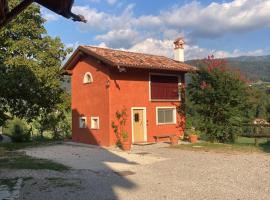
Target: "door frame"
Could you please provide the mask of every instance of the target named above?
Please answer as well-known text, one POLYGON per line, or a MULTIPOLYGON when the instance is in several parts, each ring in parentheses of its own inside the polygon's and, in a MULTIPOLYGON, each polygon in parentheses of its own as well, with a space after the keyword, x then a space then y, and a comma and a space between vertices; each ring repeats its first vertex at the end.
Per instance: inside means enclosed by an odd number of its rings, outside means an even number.
POLYGON ((134 143, 134 128, 133 130, 134 126, 133 124, 134 120, 134 110, 143 110, 144 120, 143 124, 144 126, 144 142, 147 142, 147 121, 146 117, 147 115, 146 111, 146 107, 131 107, 131 116, 132 132, 132 143, 134 143))

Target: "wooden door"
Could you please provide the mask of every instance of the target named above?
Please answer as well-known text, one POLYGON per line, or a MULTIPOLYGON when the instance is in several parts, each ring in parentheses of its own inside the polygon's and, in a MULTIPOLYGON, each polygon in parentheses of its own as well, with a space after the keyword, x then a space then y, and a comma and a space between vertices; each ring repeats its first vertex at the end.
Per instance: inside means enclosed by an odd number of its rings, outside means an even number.
POLYGON ((144 142, 145 141, 144 134, 145 127, 143 126, 145 125, 144 122, 144 110, 142 109, 134 109, 133 112, 133 125, 134 143, 144 142))

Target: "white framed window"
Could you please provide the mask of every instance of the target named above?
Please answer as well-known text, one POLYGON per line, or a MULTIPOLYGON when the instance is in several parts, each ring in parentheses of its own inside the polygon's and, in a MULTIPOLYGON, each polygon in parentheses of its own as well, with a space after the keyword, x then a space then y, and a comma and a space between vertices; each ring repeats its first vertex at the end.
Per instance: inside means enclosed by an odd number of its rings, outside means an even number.
POLYGON ((157 107, 156 110, 156 121, 158 125, 167 124, 176 124, 176 107, 157 107))
POLYGON ((88 73, 85 73, 83 80, 84 85, 85 84, 89 84, 93 82, 93 78, 91 73, 90 72, 86 72, 88 73))
POLYGON ((82 128, 86 128, 87 126, 87 117, 80 117, 79 120, 79 127, 82 128))
POLYGON ((99 129, 100 128, 100 124, 98 123, 100 123, 99 118, 100 117, 91 117, 91 129, 99 129))

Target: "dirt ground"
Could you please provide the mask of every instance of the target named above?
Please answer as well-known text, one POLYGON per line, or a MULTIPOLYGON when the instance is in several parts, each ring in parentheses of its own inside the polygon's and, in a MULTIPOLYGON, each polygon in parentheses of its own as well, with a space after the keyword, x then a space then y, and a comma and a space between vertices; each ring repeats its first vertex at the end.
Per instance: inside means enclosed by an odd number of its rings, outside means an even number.
MULTIPOLYGON (((60 172, 45 170, 0 170, 0 183, 10 179, 12 183, 5 183, 9 190, 9 195, 14 198, 32 200, 38 199, 43 200, 48 199, 83 200, 96 199, 100 200, 119 199, 123 200, 130 199, 186 199, 211 199, 245 200, 250 199, 266 200, 270 199, 270 155, 257 153, 251 154, 229 154, 195 151, 187 151, 168 148, 168 144, 160 144, 141 146, 134 146, 132 151, 128 153, 112 148, 106 149, 85 145, 76 145, 68 142, 68 144, 34 148, 26 150, 27 154, 36 157, 50 159, 72 167, 72 170, 60 172)), ((2 186, 2 191, 0 185, 0 198, 1 200, 1 191, 3 195, 6 188, 2 186)))

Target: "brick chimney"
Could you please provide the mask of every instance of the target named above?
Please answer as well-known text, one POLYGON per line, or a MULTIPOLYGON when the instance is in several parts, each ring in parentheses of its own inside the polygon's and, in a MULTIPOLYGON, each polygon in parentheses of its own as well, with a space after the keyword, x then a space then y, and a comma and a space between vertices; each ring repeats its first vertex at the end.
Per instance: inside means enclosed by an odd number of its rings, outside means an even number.
POLYGON ((184 45, 185 43, 182 37, 179 38, 174 41, 174 60, 181 62, 184 62, 184 45))

